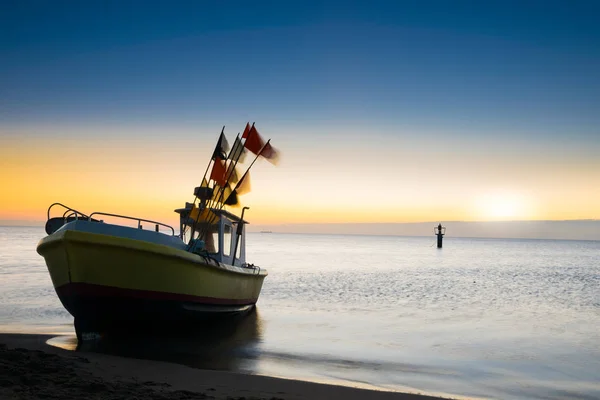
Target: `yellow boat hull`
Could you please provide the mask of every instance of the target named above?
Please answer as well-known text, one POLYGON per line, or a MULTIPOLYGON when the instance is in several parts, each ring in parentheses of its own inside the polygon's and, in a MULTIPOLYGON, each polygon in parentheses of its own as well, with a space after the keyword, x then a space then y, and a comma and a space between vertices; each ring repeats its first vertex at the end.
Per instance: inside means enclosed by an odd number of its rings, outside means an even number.
POLYGON ((144 241, 74 230, 62 230, 46 237, 38 243, 37 252, 44 257, 55 289, 63 305, 75 318, 75 324, 85 324, 91 331, 131 323, 137 324, 146 323, 161 325, 166 323, 189 322, 211 315, 238 313, 251 309, 257 301, 265 278, 267 274, 265 270, 227 266, 193 253, 167 246, 144 241))

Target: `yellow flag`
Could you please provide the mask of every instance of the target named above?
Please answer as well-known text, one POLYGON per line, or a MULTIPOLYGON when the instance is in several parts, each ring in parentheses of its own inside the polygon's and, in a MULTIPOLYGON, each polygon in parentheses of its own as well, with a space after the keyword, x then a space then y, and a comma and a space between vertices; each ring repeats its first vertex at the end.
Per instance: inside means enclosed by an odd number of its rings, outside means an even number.
POLYGON ((219 203, 224 203, 228 198, 231 194, 232 190, 229 184, 222 188, 219 185, 215 186, 214 193, 212 199, 214 201, 215 201, 219 203))
POLYGON ((233 162, 229 162, 225 176, 226 176, 226 178, 230 184, 235 185, 238 181, 238 176, 237 171, 233 162))
POLYGON ((200 223, 203 222, 208 222, 213 223, 218 220, 217 216, 212 211, 207 208, 203 209, 201 213, 198 207, 194 206, 190 212, 189 217, 190 218, 200 223))
POLYGON ((251 188, 250 181, 250 176, 249 172, 246 172, 246 173, 241 179, 238 183, 236 188, 235 190, 238 195, 242 195, 246 193, 250 192, 251 188))

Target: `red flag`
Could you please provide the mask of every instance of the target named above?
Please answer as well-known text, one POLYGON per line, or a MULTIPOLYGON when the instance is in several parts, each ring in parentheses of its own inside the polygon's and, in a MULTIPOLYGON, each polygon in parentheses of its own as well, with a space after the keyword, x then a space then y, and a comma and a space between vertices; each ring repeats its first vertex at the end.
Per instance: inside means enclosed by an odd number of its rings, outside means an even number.
POLYGON ((226 185, 226 170, 225 166, 224 161, 217 157, 216 156, 213 166, 210 177, 213 180, 223 187, 226 185))
POLYGON ((264 141, 263 140, 254 126, 253 125, 250 129, 245 141, 244 146, 249 150, 255 154, 258 154, 264 145, 264 141))
POLYGON ((264 140, 263 140, 254 126, 252 126, 244 144, 246 148, 255 154, 259 154, 262 148, 263 149, 260 155, 268 160, 274 164, 277 164, 279 157, 279 152, 269 143, 265 144, 264 140))
POLYGON ((250 130, 250 126, 249 121, 246 126, 242 135, 242 138, 247 138, 248 135, 250 130))

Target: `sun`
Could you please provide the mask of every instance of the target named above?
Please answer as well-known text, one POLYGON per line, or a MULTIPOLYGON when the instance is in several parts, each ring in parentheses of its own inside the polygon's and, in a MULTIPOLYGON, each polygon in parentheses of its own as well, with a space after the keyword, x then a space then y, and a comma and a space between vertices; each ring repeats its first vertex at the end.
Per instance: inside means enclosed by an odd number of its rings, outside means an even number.
POLYGON ((513 217, 519 214, 519 205, 517 201, 513 198, 499 198, 495 199, 491 199, 485 208, 487 208, 486 213, 489 217, 501 219, 502 218, 508 218, 513 217))
POLYGON ((529 219, 531 216, 529 210, 527 199, 523 196, 516 193, 498 191, 498 192, 487 193, 481 196, 477 200, 477 211, 478 217, 487 220, 529 219))

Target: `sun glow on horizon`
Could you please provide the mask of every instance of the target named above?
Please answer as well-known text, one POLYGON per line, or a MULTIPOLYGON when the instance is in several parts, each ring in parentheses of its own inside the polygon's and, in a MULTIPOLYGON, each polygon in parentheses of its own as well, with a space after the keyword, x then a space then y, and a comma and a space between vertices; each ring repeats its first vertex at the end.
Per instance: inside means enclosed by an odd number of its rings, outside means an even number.
MULTIPOLYGON (((446 146, 451 142, 431 144, 429 139, 418 140, 407 134, 383 149, 380 144, 357 136, 331 137, 329 128, 315 125, 312 136, 301 135, 292 128, 272 127, 260 132, 267 137, 272 137, 284 156, 277 168, 262 159, 254 165, 250 174, 252 190, 242 197, 242 204, 252 207, 247 218, 254 224, 349 223, 414 223, 434 220, 451 221, 553 220, 597 218, 600 214, 600 187, 592 184, 600 179, 600 161, 592 155, 562 154, 562 158, 518 156, 511 152, 511 160, 496 152, 482 160, 486 148, 466 151, 446 146), (438 166, 425 161, 432 153, 441 154, 444 149, 444 173, 440 174, 438 166), (363 155, 376 153, 380 155, 374 159, 363 155)), ((190 139, 186 130, 173 127, 168 138, 151 135, 142 140, 134 140, 128 128, 105 128, 111 135, 102 137, 100 130, 81 127, 82 137, 62 140, 54 131, 2 131, 0 126, 0 181, 4 189, 0 198, 0 220, 44 221, 49 204, 58 201, 83 212, 102 211, 151 219, 177 225, 177 215, 172 211, 193 200, 193 189, 200 182, 216 140, 213 133, 190 139)))
POLYGON ((525 196, 516 192, 506 191, 494 191, 483 194, 476 199, 476 213, 478 217, 484 220, 525 220, 534 219, 535 215, 531 206, 531 201, 525 196))

